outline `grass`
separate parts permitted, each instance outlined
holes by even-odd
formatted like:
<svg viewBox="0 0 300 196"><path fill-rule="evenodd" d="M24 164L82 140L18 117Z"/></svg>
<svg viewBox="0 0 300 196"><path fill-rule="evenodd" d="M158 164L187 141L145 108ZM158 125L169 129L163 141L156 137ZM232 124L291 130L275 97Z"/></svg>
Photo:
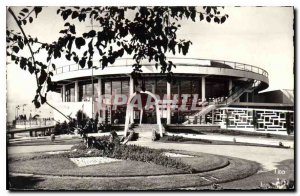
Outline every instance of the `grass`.
<svg viewBox="0 0 300 196"><path fill-rule="evenodd" d="M9 171L16 173L27 173L47 175L47 174L51 175L84 176L102 176L106 177L111 176L140 176L151 175L168 174L185 173L184 171L179 169L169 168L154 164L134 161L126 160L120 162L116 162L94 165L83 167L77 167L69 158L64 157L54 158L32 159L20 161L14 161L9 163Z"/></svg>
<svg viewBox="0 0 300 196"><path fill-rule="evenodd" d="M237 159L230 159L230 165L226 167L213 171L203 173L189 174L168 175L162 176L156 176L146 177L142 176L115 178L117 177L105 178L84 178L52 177L50 178L46 177L32 176L27 180L31 183L26 182L22 183L20 179L26 180L26 177L22 176L10 176L9 181L11 185L11 189L22 190L22 189L47 190L175 190L184 187L196 187L209 185L213 183L203 179L203 176L208 177L212 176L218 178L218 182L226 182L234 180L238 178L244 178L256 172L258 168L257 164L245 160ZM202 153L199 153L198 156L206 156ZM181 152L185 154L189 154L189 152ZM139 170L149 170L148 167L144 169ZM113 170L114 166L109 168ZM133 166L128 168L135 168ZM93 171L96 173L94 167ZM112 165L111 163L106 165Z"/></svg>

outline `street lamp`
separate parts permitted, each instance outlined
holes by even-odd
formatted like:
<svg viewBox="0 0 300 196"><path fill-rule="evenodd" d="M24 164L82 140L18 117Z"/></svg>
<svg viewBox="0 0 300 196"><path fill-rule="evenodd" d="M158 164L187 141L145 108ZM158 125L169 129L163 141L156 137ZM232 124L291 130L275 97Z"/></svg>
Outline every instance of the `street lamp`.
<svg viewBox="0 0 300 196"><path fill-rule="evenodd" d="M20 106L18 104L16 107L16 113L15 120L17 120L18 116L18 111L20 108Z"/></svg>
<svg viewBox="0 0 300 196"><path fill-rule="evenodd" d="M25 113L24 112L24 106L28 105L27 104L23 104L22 108L23 106L23 117Z"/></svg>

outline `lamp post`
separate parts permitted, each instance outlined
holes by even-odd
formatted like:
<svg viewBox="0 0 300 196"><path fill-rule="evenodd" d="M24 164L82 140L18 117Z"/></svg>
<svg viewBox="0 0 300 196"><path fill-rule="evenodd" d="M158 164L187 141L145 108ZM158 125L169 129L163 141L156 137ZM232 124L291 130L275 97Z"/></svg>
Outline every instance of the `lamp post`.
<svg viewBox="0 0 300 196"><path fill-rule="evenodd" d="M23 117L25 113L24 112L24 106L28 105L27 104L23 104L22 108L23 106Z"/></svg>
<svg viewBox="0 0 300 196"><path fill-rule="evenodd" d="M16 116L15 120L17 120L18 116L18 111L20 108L20 106L18 104L16 107Z"/></svg>

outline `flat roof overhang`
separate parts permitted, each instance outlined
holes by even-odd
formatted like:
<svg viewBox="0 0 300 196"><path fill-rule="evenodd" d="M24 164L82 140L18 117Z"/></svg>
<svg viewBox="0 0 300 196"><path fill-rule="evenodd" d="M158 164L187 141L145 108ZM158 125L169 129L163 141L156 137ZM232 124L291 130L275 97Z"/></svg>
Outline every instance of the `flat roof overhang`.
<svg viewBox="0 0 300 196"><path fill-rule="evenodd" d="M175 68L171 69L174 74L182 74L204 75L228 76L231 77L244 78L257 80L269 84L269 81L267 76L257 73L249 71L235 69L225 68L221 68L192 65L188 65L177 64ZM78 78L87 77L91 77L92 75L95 77L100 76L127 75L129 76L133 70L131 66L109 66L103 69L93 70L93 74L91 69L81 69L55 74L52 79L54 81L75 80ZM142 70L144 74L161 74L160 69L156 69L154 65L143 65Z"/></svg>

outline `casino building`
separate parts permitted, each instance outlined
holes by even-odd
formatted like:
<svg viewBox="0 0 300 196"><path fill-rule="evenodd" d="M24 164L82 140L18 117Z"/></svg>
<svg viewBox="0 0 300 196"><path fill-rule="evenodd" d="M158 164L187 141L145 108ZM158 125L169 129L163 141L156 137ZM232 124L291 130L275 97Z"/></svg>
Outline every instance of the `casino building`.
<svg viewBox="0 0 300 196"><path fill-rule="evenodd" d="M175 82L169 83L156 67L154 63L144 62L142 68L142 76L136 85L131 77L133 59L118 59L114 64L102 69L100 63L92 68L81 68L76 64L59 67L54 72L53 80L58 83L58 91L61 95L61 102L55 104L62 112L75 118L76 112L82 109L90 118L98 113L102 123L118 124L123 125L126 133L129 123L144 124L157 124L159 131L163 132L162 128L164 124L173 127L204 126L215 125L225 129L232 129L250 131L267 132L279 134L286 134L293 131L294 121L294 99L292 91L282 90L264 93L259 93L269 87L268 71L255 66L234 62L204 59L174 58L169 58L177 67L172 69L174 74ZM114 106L115 95L127 95L127 100ZM59 113L54 112L54 118L58 120L65 120ZM141 100L143 107L135 107L135 100ZM154 105L147 107L146 100L151 100ZM175 100L174 107L170 107L170 100ZM186 106L184 110L180 109L183 102ZM193 104L197 106L197 110L192 109Z"/></svg>

